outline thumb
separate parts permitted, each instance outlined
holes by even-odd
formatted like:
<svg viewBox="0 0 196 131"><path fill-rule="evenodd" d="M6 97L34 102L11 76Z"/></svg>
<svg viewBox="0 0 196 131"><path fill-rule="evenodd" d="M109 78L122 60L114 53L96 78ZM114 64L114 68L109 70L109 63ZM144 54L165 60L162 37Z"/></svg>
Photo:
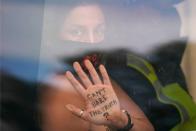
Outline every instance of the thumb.
<svg viewBox="0 0 196 131"><path fill-rule="evenodd" d="M87 120L87 112L71 104L67 104L66 107L71 113L85 120Z"/></svg>
<svg viewBox="0 0 196 131"><path fill-rule="evenodd" d="M66 107L70 112L74 113L74 111L78 108L74 106L75 105L67 104Z"/></svg>

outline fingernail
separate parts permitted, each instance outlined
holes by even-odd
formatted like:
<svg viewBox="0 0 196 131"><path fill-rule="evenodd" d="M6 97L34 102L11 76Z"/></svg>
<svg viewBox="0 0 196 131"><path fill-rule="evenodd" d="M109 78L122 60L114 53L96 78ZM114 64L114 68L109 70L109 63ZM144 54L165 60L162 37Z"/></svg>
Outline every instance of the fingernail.
<svg viewBox="0 0 196 131"><path fill-rule="evenodd" d="M66 105L66 107L69 111L73 111L73 106L71 105Z"/></svg>
<svg viewBox="0 0 196 131"><path fill-rule="evenodd" d="M86 64L90 64L90 62L87 58L84 62Z"/></svg>
<svg viewBox="0 0 196 131"><path fill-rule="evenodd" d="M79 65L79 63L77 61L73 63L74 68L75 67Z"/></svg>
<svg viewBox="0 0 196 131"><path fill-rule="evenodd" d="M103 68L105 67L101 64L100 63L99 68Z"/></svg>
<svg viewBox="0 0 196 131"><path fill-rule="evenodd" d="M70 71L66 71L66 73L64 74L69 75Z"/></svg>

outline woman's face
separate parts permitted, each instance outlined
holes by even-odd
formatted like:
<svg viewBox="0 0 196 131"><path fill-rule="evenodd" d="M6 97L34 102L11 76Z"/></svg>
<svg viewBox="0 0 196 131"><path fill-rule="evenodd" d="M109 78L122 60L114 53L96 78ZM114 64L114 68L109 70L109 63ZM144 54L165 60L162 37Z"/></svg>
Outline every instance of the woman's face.
<svg viewBox="0 0 196 131"><path fill-rule="evenodd" d="M80 42L93 43L97 43L101 42L104 38L105 26L105 22L104 15L99 6L95 5L82 5L76 7L71 10L65 19L62 30L61 35L62 40L68 40Z"/></svg>

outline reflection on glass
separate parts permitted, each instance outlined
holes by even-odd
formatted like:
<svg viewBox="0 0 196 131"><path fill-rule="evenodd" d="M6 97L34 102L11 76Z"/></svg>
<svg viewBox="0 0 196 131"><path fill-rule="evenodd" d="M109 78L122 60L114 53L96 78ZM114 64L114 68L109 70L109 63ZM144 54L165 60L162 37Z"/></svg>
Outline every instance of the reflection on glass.
<svg viewBox="0 0 196 131"><path fill-rule="evenodd" d="M98 43L102 41L104 39L105 23L104 15L102 11L98 5L81 5L72 9L65 18L61 34L61 38L64 40L68 40L80 42L94 43Z"/></svg>

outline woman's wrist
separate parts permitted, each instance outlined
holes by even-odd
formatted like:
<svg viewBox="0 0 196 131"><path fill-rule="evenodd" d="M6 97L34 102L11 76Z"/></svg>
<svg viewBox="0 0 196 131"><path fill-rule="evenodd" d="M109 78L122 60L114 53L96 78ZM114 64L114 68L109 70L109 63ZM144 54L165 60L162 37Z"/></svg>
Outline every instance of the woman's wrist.
<svg viewBox="0 0 196 131"><path fill-rule="evenodd" d="M121 113L121 122L119 123L117 128L122 128L126 126L128 122L128 118L125 112L124 111L123 109L120 113Z"/></svg>
<svg viewBox="0 0 196 131"><path fill-rule="evenodd" d="M123 111L120 111L118 115L121 116L119 118L121 119L116 120L116 123L113 123L113 125L117 130L118 131L129 131L131 128L132 130L133 124L131 120L131 118L129 114L126 110L121 110Z"/></svg>

